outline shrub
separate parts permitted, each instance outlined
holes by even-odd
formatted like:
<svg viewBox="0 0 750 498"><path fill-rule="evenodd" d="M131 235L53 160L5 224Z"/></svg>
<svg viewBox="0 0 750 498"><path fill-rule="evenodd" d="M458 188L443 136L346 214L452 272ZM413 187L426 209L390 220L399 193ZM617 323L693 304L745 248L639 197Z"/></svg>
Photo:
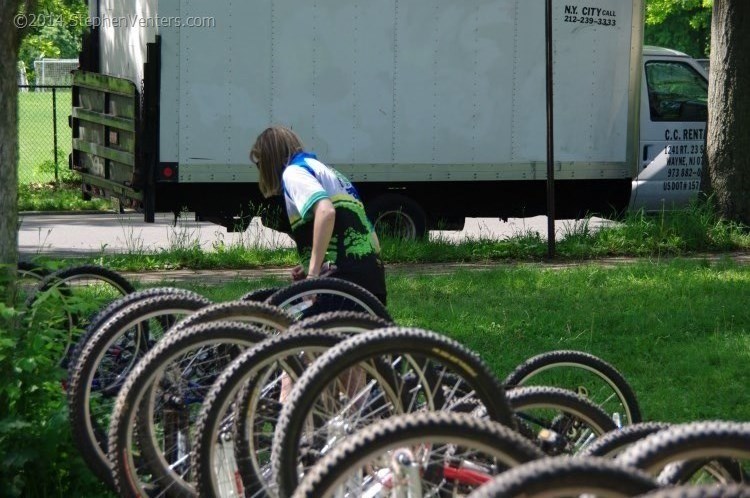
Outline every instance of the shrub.
<svg viewBox="0 0 750 498"><path fill-rule="evenodd" d="M60 331L45 323L35 323L33 328L29 327L25 311L0 304L0 379L0 432L0 496L102 496L108 493L104 485L98 481L88 469L73 444L63 383L66 378L66 371L58 363L60 341L56 339Z"/></svg>

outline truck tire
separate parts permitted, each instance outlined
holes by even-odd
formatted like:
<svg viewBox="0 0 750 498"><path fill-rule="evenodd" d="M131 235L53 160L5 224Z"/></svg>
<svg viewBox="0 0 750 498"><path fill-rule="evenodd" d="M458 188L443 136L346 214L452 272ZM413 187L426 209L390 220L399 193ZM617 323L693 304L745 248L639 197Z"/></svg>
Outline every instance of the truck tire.
<svg viewBox="0 0 750 498"><path fill-rule="evenodd" d="M388 236L410 240L423 239L427 234L427 221L425 212L419 204L410 198L399 194L384 194L370 201L366 207L368 216L374 225L378 236Z"/></svg>

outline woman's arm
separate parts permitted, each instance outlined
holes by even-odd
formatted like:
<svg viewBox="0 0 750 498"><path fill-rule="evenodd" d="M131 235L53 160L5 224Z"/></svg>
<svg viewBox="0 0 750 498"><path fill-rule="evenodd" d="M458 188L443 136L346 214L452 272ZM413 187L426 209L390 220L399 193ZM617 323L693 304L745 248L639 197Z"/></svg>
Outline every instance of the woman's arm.
<svg viewBox="0 0 750 498"><path fill-rule="evenodd" d="M332 236L334 227L336 214L335 209L330 199L325 198L318 201L314 204L312 208L314 220L313 231L313 241L311 257L307 274L309 276L318 276L325 258L326 252Z"/></svg>

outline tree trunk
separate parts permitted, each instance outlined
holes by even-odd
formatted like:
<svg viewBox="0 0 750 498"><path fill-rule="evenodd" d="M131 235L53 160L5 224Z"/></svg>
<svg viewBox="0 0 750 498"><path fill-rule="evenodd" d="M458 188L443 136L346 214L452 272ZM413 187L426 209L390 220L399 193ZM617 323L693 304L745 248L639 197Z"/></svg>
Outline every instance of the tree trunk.
<svg viewBox="0 0 750 498"><path fill-rule="evenodd" d="M0 291L4 293L2 297L4 303L11 305L15 294L14 284L18 257L18 217L17 213L18 159L18 108L17 63L20 38L19 32L14 25L14 17L18 12L19 0L0 0Z"/></svg>
<svg viewBox="0 0 750 498"><path fill-rule="evenodd" d="M723 217L750 225L750 157L747 153L750 148L750 68L745 59L750 53L750 0L714 0L713 6L710 69L707 153L709 181L715 203Z"/></svg>

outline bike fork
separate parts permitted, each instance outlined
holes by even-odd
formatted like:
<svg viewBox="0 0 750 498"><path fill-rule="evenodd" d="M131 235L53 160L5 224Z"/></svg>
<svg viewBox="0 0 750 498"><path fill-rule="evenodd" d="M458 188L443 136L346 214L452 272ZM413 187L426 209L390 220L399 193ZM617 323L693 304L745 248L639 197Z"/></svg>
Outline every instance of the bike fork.
<svg viewBox="0 0 750 498"><path fill-rule="evenodd" d="M401 448L394 452L391 459L391 467L393 471L394 483L390 498L422 498L422 492L420 466L416 463L412 452L406 448Z"/></svg>

